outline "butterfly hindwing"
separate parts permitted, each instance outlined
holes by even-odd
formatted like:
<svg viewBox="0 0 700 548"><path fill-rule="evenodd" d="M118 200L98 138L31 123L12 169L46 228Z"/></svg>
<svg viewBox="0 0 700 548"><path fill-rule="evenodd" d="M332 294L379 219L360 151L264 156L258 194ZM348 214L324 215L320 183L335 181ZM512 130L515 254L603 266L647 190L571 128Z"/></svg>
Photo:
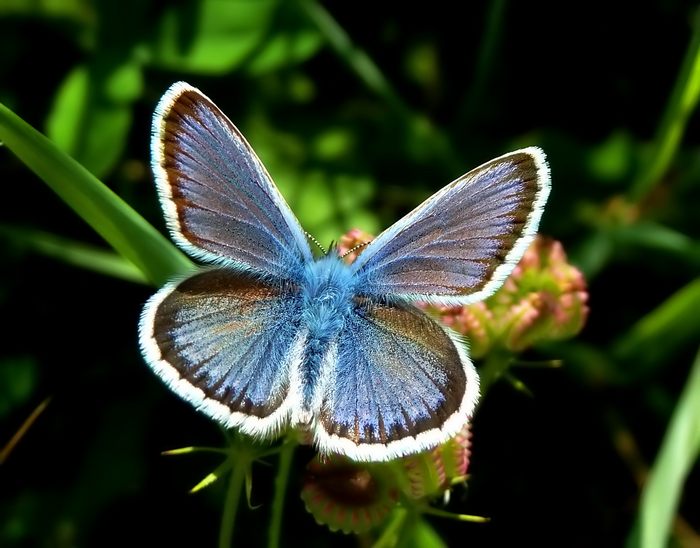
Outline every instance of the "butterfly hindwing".
<svg viewBox="0 0 700 548"><path fill-rule="evenodd" d="M304 330L298 325L299 305L294 288L276 288L243 273L222 269L211 269L166 285L146 304L140 326L141 348L148 363L175 392L224 425L240 427L246 433L265 438L275 434L288 425L291 413L300 407L299 371L305 344Z"/></svg>
<svg viewBox="0 0 700 548"><path fill-rule="evenodd" d="M550 189L549 170L544 154L539 148L531 147L501 156L471 171L445 187L372 241L352 266L367 295L387 295L446 304L466 304L484 299L498 289L522 255L534 236Z"/></svg>
<svg viewBox="0 0 700 548"><path fill-rule="evenodd" d="M165 93L156 110L153 123L152 146L152 162L161 201L171 233L178 244L195 257L283 279L299 279L304 264L312 260L311 252L302 229L257 156L232 122L200 91L182 82L177 82Z"/></svg>
<svg viewBox="0 0 700 548"><path fill-rule="evenodd" d="M358 296L354 312L347 320L344 328L322 362L318 391L315 401L315 439L323 452L338 452L358 460L386 460L433 447L455 435L467 421L473 410L478 396L478 378L461 342L420 310L407 303L378 302Z"/></svg>

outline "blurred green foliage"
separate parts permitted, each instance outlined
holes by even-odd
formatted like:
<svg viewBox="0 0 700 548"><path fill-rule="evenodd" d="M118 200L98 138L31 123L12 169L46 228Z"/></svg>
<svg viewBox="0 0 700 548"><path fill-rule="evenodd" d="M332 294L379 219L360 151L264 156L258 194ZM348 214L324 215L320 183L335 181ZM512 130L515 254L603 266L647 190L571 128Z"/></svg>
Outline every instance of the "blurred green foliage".
<svg viewBox="0 0 700 548"><path fill-rule="evenodd" d="M699 416L697 345L700 341L700 125L695 109L700 91L700 21L696 4L690 1L590 2L572 11L568 3L519 3L496 0L464 6L446 2L410 5L300 1L194 0L178 3L131 0L3 0L0 8L0 141L0 175L6 194L0 222L3 343L0 355L0 446L6 444L47 396L52 401L0 464L0 546L122 546L137 538L144 544L214 546L225 488L218 483L193 496L186 491L218 463L204 456L173 460L159 455L171 447L221 444L218 428L168 392L143 364L136 343L136 320L151 289L136 281L157 283L191 264L149 225L164 229L148 167L150 120L155 103L170 83L183 78L207 93L244 132L306 229L326 245L354 226L375 234L453 178L484 161L521 145L540 144L550 157L554 189L540 230L562 241L571 258L589 276L591 316L579 339L542 348L526 357L564 359L562 370L522 369L513 371L535 396L529 399L502 382L489 391L475 419L472 475L467 488L454 492L449 509L493 518L487 526L435 520L415 524L414 545L510 545L526 542L546 546L655 546L700 543ZM298 499L300 477L311 452L297 451L287 496L281 541L302 538L308 546L355 543L315 526ZM262 508L240 511L236 537L250 545L264 544L273 477L269 468L254 464L252 502ZM62 204L27 166L41 177L78 215ZM50 137L37 135L15 114Z"/></svg>

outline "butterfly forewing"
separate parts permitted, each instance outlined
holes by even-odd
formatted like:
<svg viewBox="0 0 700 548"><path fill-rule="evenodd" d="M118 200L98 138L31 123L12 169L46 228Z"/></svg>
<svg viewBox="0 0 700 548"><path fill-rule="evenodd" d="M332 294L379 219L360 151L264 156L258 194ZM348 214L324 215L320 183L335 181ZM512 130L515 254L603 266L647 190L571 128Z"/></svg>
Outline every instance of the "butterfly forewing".
<svg viewBox="0 0 700 548"><path fill-rule="evenodd" d="M467 421L478 398L478 378L460 342L421 311L408 304L379 302L359 297L355 312L348 318L342 331L321 366L321 381L316 401L316 441L324 452L338 452L359 460L386 460L433 447L456 433Z"/></svg>
<svg viewBox="0 0 700 548"><path fill-rule="evenodd" d="M302 229L262 164L239 131L219 109L197 89L181 82L173 85L161 99L154 117L152 143L153 165L162 205L172 234L178 244L196 257L285 279L298 279L305 263L312 260L311 252Z"/></svg>
<svg viewBox="0 0 700 548"><path fill-rule="evenodd" d="M214 418L228 426L238 426L250 434L266 437L277 432L289 422L290 413L299 408L299 371L306 336L295 319L299 317L299 301L293 288L274 288L250 276L238 272L216 269L202 272L181 281L168 284L148 302L145 308L140 327L141 347L150 365L177 393Z"/></svg>
<svg viewBox="0 0 700 548"><path fill-rule="evenodd" d="M466 174L437 193L375 239L364 251L353 265L365 293L371 295L389 295L448 304L465 304L483 299L495 291L519 260L535 234L549 190L549 170L541 149L530 147L495 159Z"/></svg>

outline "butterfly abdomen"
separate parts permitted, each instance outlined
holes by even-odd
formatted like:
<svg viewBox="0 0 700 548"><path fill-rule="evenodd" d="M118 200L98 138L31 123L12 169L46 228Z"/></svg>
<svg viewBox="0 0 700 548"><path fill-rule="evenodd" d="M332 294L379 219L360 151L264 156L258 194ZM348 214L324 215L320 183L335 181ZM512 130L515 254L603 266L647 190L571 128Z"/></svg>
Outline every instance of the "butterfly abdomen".
<svg viewBox="0 0 700 548"><path fill-rule="evenodd" d="M305 391L304 397L305 403L309 404L318 380L321 361L345 324L345 320L352 310L354 291L354 279L348 266L336 255L331 253L307 265L304 274L301 304L302 314L301 323L306 327L308 334L305 358L302 367Z"/></svg>

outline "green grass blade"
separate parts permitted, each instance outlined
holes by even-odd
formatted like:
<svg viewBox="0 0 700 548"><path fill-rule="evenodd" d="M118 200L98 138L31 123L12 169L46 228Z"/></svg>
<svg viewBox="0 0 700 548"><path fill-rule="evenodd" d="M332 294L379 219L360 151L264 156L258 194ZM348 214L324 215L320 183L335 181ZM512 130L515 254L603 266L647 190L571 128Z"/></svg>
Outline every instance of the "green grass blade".
<svg viewBox="0 0 700 548"><path fill-rule="evenodd" d="M672 255L676 260L695 265L700 266L700 242L682 233L663 225L648 221L644 221L630 225L619 227L615 230L613 236L621 246L629 248L640 248L644 252L660 252Z"/></svg>
<svg viewBox="0 0 700 548"><path fill-rule="evenodd" d="M185 272L192 268L192 263L159 232L125 202L78 163L40 133L30 126L5 106L0 103L0 140L23 162L34 172L121 255L135 265L152 284L160 285L173 275Z"/></svg>
<svg viewBox="0 0 700 548"><path fill-rule="evenodd" d="M657 457L642 493L637 521L627 543L629 548L654 548L666 546L673 520L678 508L684 482L700 452L700 377L700 351L694 362L689 376L671 420Z"/></svg>
<svg viewBox="0 0 700 548"><path fill-rule="evenodd" d="M374 60L362 49L354 43L352 39L326 8L315 0L298 0L298 4L315 25L330 46L364 84L397 112L405 125L411 140L419 150L428 150L453 170L458 171L462 166L446 135L440 130L424 115L413 110L396 91Z"/></svg>
<svg viewBox="0 0 700 548"><path fill-rule="evenodd" d="M631 188L631 195L634 200L640 200L649 193L662 178L674 158L683 136L689 119L695 109L700 98L700 11L695 11L693 23L693 34L676 82L656 135L650 157L639 173Z"/></svg>
<svg viewBox="0 0 700 548"><path fill-rule="evenodd" d="M308 16L317 26L323 35L341 59L345 60L354 72L364 83L370 89L399 111L409 114L409 109L384 76L382 72L370 57L360 48L356 46L345 31L324 7L314 0L300 0L299 4Z"/></svg>
<svg viewBox="0 0 700 548"><path fill-rule="evenodd" d="M5 238L14 244L78 267L135 283L149 283L142 271L123 257L111 251L57 236L47 232L37 230L23 229L18 227L0 226L0 237Z"/></svg>
<svg viewBox="0 0 700 548"><path fill-rule="evenodd" d="M617 341L613 348L614 359L633 362L637 373L647 372L650 368L663 363L679 348L690 342L697 341L700 337L700 324L697 320L700 307L700 279L696 279L677 291L656 308L638 321Z"/></svg>
<svg viewBox="0 0 700 548"><path fill-rule="evenodd" d="M503 35L506 31L506 25L504 21L507 10L507 0L493 0L487 3L487 11L473 77L464 103L462 116L469 120L482 109L485 103L485 99L494 75L498 70L497 52L504 45Z"/></svg>

